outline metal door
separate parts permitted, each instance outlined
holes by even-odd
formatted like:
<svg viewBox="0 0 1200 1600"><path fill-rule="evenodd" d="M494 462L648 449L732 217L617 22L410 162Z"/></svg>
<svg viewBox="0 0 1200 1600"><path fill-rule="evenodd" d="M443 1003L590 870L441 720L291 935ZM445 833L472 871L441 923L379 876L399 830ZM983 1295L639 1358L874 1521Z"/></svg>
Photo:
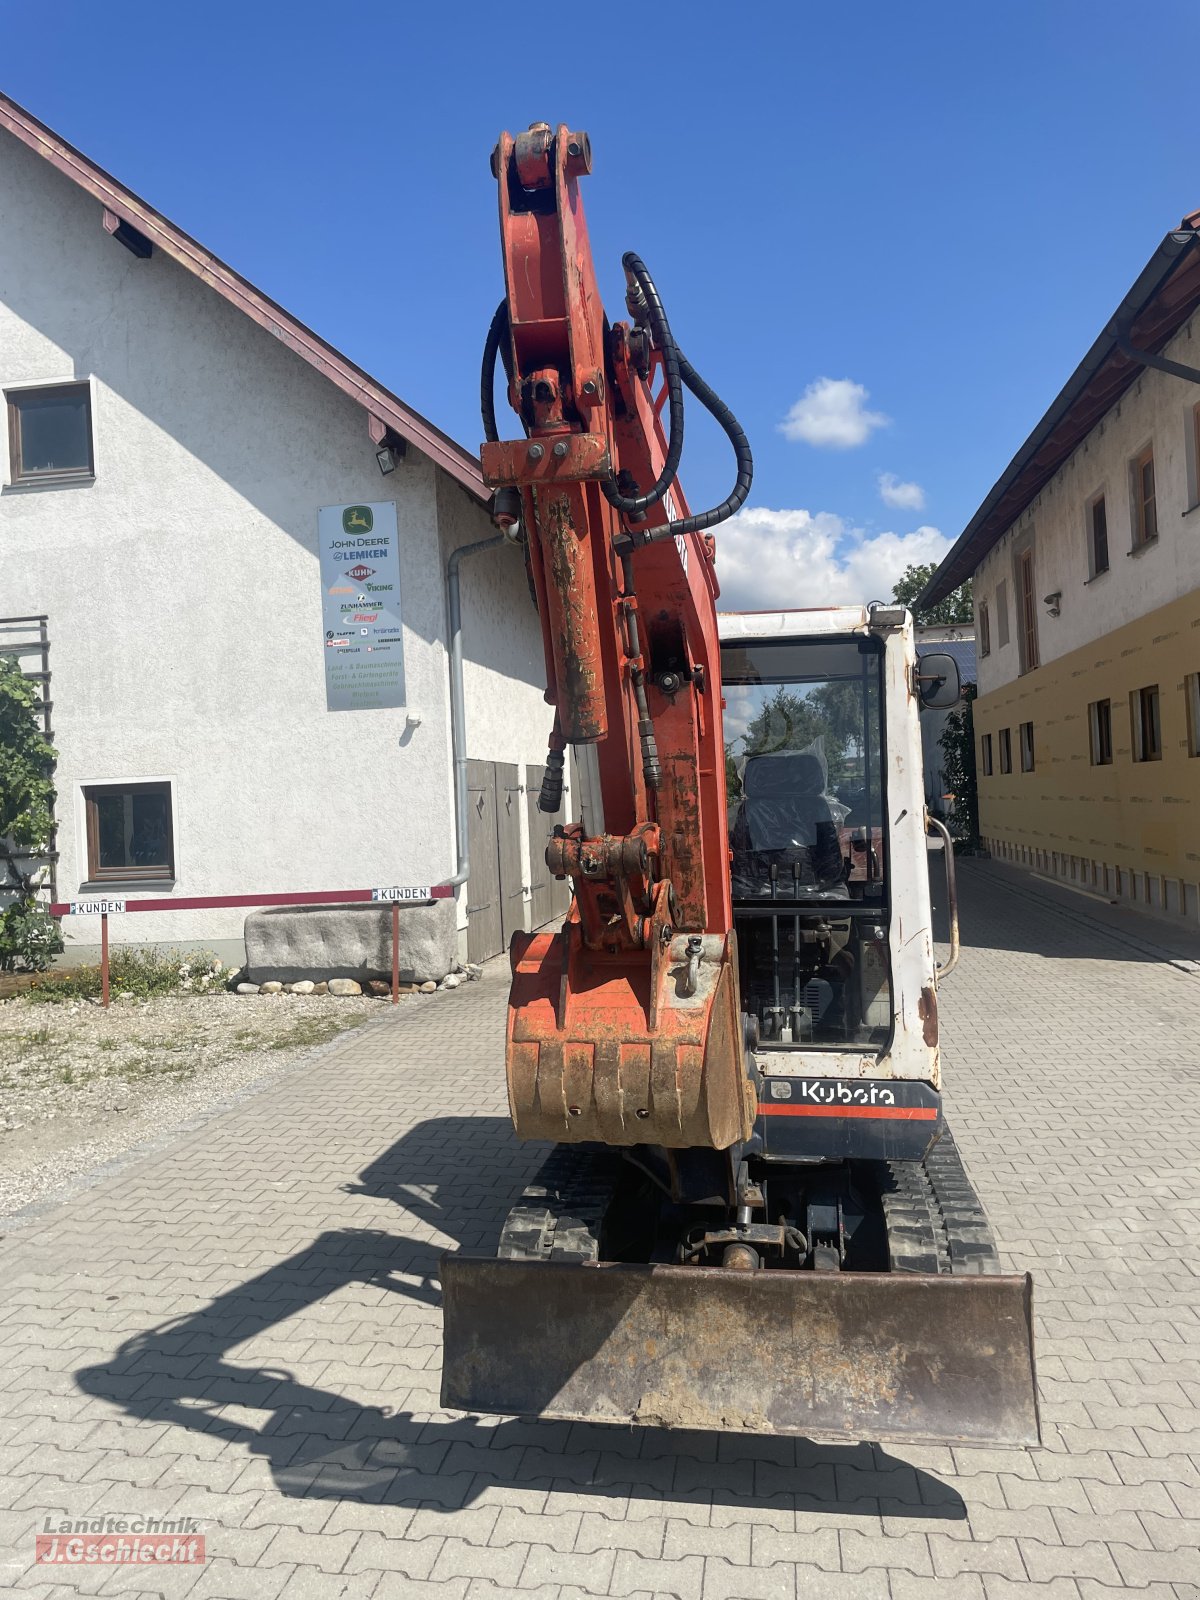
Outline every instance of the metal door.
<svg viewBox="0 0 1200 1600"><path fill-rule="evenodd" d="M502 948L507 950L513 932L525 928L524 899L524 878L520 831L521 792L518 767L514 764L496 762L493 766L495 786L495 808L500 896Z"/></svg>
<svg viewBox="0 0 1200 1600"><path fill-rule="evenodd" d="M496 781L491 763L469 759L467 766L468 788L468 842L470 869L467 886L467 954L470 961L482 961L501 952L505 946L503 927L496 811Z"/></svg>

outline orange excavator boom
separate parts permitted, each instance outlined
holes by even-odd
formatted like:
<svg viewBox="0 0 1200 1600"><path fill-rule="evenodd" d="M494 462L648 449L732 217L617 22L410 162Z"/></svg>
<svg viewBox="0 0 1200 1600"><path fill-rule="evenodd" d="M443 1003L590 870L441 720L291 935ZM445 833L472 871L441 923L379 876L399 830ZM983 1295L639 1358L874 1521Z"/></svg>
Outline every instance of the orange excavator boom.
<svg viewBox="0 0 1200 1600"><path fill-rule="evenodd" d="M556 714L542 808L556 810L566 746L574 750L581 788L581 819L555 828L546 856L553 874L570 880L575 897L562 930L514 937L507 1056L510 1105L517 1134L525 1138L726 1149L749 1135L755 1108L742 1040L730 886L713 543L705 530L740 505L751 483L750 451L740 427L678 350L653 281L638 256L624 257L629 320L608 325L598 290L579 189L591 163L587 134L538 124L514 139L505 133L494 152L507 294L494 319L485 358L483 468L500 522L520 520L545 640L547 696ZM676 475L682 443L684 383L714 407L738 454L738 484L723 507L691 516ZM523 438L500 440L490 399L496 354L504 360L510 404L523 424Z"/></svg>

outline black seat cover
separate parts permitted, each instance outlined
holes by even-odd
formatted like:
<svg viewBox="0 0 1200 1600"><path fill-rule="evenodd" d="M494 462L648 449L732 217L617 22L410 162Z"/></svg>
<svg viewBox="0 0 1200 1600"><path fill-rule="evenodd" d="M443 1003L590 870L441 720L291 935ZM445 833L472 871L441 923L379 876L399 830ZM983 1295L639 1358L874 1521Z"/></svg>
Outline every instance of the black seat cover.
<svg viewBox="0 0 1200 1600"><path fill-rule="evenodd" d="M771 865L777 867L776 894L786 898L798 887L822 898L848 899L837 824L827 791L827 768L819 745L747 756L742 767L742 797L731 828L733 894L735 898L771 898Z"/></svg>

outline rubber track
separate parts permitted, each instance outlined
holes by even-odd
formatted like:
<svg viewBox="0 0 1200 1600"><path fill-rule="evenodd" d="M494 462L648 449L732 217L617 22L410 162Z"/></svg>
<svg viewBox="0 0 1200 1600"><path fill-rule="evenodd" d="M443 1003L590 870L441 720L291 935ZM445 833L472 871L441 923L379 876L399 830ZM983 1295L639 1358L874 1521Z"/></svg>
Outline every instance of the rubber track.
<svg viewBox="0 0 1200 1600"><path fill-rule="evenodd" d="M598 1260L604 1215L613 1196L621 1166L621 1151L595 1144L557 1145L509 1212L502 1229L496 1255L501 1258L580 1262Z"/></svg>
<svg viewBox="0 0 1200 1600"><path fill-rule="evenodd" d="M881 1191L892 1270L960 1275L992 1275L1002 1271L997 1248L985 1213L965 1171L952 1134L947 1127L923 1163L886 1163Z"/></svg>

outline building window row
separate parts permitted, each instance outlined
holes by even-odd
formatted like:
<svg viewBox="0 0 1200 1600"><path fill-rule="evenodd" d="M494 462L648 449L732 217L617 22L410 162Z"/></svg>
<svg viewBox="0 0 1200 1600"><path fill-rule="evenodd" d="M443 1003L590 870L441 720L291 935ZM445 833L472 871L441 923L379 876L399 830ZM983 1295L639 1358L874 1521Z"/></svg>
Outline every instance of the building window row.
<svg viewBox="0 0 1200 1600"><path fill-rule="evenodd" d="M1128 464L1130 515L1130 552L1136 554L1158 539L1156 472L1153 442L1149 442ZM1020 551L1016 557L1018 643L1022 675L1040 665L1033 546ZM1101 491L1088 500L1085 507L1088 578L1089 582L1110 570L1110 534L1107 495ZM1188 448L1193 482L1193 503L1200 503L1200 403L1190 412ZM992 614L988 599L978 603L978 644L980 656L990 656L992 645ZM1006 586L1002 581L997 587L994 606L998 648L1008 644L1008 618Z"/></svg>
<svg viewBox="0 0 1200 1600"><path fill-rule="evenodd" d="M1161 760L1163 751L1159 684L1152 684L1133 690L1129 695L1132 758L1136 763ZM1091 766L1111 765L1113 760L1112 700L1105 698L1091 702L1088 707L1089 752ZM1200 672L1187 675L1184 681L1188 756L1200 758ZM1020 771L1031 772L1035 767L1033 722L1028 721L1019 725ZM999 772L1004 775L1012 772L1011 731L1005 727L998 732ZM980 765L984 777L994 775L992 734L981 735Z"/></svg>

